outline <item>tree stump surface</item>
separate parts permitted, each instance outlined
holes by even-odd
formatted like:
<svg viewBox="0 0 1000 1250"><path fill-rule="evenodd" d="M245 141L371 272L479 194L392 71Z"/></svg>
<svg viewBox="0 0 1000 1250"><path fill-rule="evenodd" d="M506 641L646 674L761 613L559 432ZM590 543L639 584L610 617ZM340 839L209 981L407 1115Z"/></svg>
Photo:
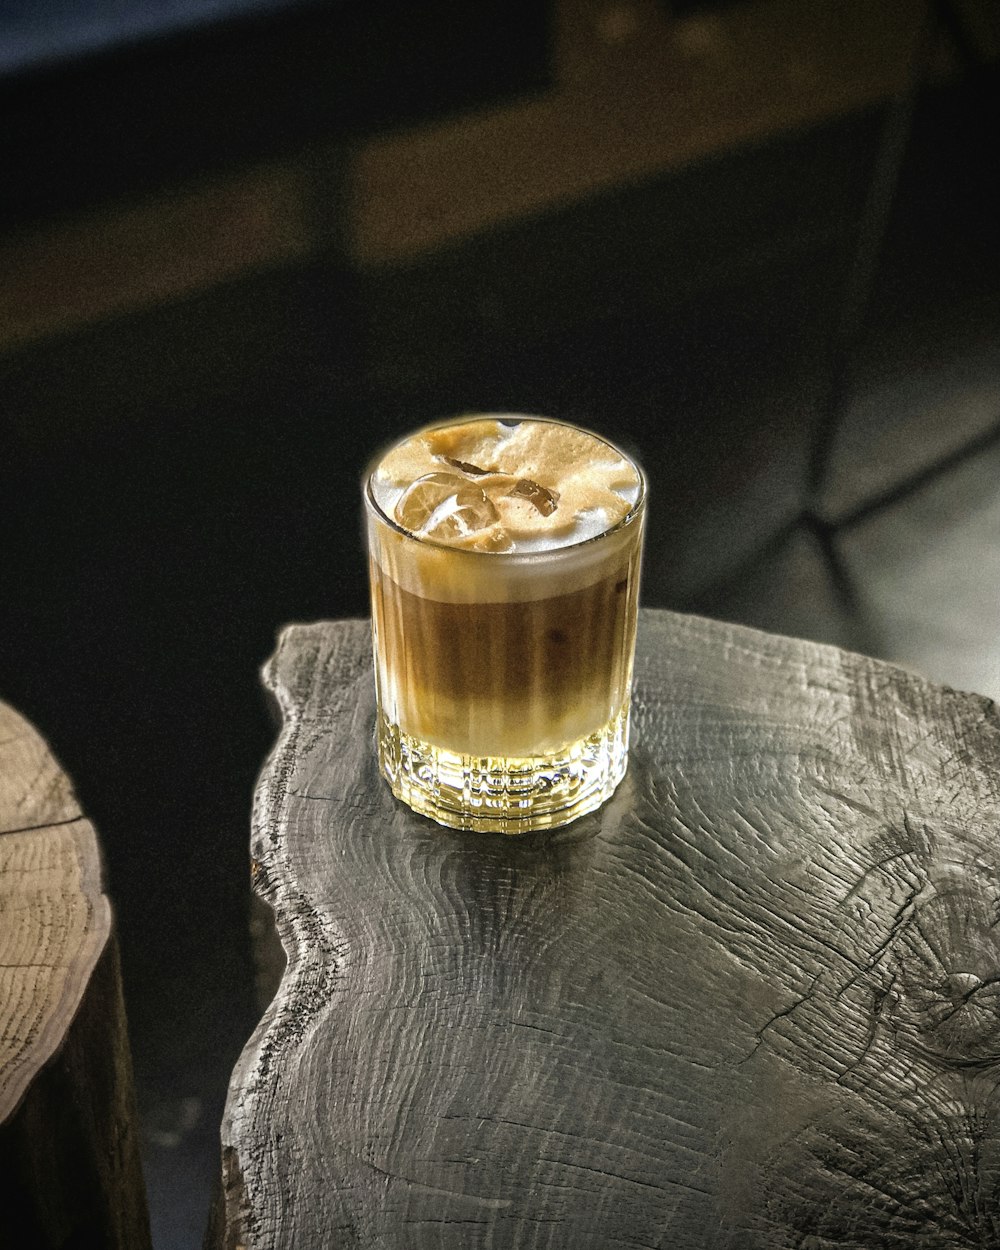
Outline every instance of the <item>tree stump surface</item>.
<svg viewBox="0 0 1000 1250"><path fill-rule="evenodd" d="M100 852L94 829L81 813L69 781L36 730L8 706L0 702L0 1247L67 1247L142 1250L150 1245L117 949L109 901L103 891Z"/></svg>
<svg viewBox="0 0 1000 1250"><path fill-rule="evenodd" d="M982 1250L1000 1245L1000 717L990 700L940 687L890 665L828 647L668 612L641 612L629 774L607 807L563 830L516 838L445 831L397 804L375 770L370 639L366 621L289 627L264 673L285 720L256 792L251 846L254 886L273 909L289 963L277 994L235 1069L223 1127L223 1199L214 1244L256 1250L437 1247L712 1250Z"/></svg>

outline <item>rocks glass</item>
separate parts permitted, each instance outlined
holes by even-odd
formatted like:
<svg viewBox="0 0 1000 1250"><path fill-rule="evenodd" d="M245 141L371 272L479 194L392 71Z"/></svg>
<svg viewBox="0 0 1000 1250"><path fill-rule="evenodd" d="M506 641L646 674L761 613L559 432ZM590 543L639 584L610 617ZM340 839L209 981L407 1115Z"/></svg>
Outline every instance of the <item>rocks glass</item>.
<svg viewBox="0 0 1000 1250"><path fill-rule="evenodd" d="M642 471L626 455L598 436L566 424L537 417L469 417L420 430L384 453L369 470L365 485L377 702L377 748L380 767L395 794L414 810L455 829L515 833L562 825L601 805L619 784L627 765L629 709L646 492Z"/></svg>

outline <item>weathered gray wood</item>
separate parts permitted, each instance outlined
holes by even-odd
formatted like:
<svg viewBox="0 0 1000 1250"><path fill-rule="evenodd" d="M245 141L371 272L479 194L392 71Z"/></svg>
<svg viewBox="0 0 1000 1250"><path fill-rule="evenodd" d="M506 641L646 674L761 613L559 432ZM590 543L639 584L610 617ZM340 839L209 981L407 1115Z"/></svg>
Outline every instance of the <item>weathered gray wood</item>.
<svg viewBox="0 0 1000 1250"><path fill-rule="evenodd" d="M329 1247L531 1247L749 1250L964 1249L1000 1246L1000 717L996 706L855 654L694 618L642 613L630 774L608 807L562 831L516 839L444 831L397 805L375 773L369 633L361 621L287 629L265 675L282 706L285 726L260 779L252 824L255 888L274 908L289 963L278 994L235 1069L223 1129L224 1214L216 1238L229 1250L317 1250Z"/></svg>
<svg viewBox="0 0 1000 1250"><path fill-rule="evenodd" d="M137 1126L117 949L108 899L103 892L99 846L92 826L82 816L68 780L33 727L0 702L0 1247L91 1247L112 1250L144 1250L150 1243L138 1148Z"/></svg>

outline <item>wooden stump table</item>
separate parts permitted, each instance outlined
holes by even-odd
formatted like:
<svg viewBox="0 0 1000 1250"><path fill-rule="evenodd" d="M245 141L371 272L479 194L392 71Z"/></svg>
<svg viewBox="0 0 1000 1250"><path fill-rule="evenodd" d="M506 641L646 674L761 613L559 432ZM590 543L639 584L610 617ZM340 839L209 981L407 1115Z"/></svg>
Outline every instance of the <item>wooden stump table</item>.
<svg viewBox="0 0 1000 1250"><path fill-rule="evenodd" d="M251 861L256 889L271 904L289 961L282 985L234 1073L223 1129L223 1198L214 1241L230 1250L336 1250L341 1247L794 1250L982 1250L1000 1242L1000 716L989 700L939 687L883 663L828 647L665 612L641 613L629 773L610 804L564 830L518 838L447 832L398 805L375 772L370 641L366 622L290 627L265 673L285 723L258 785Z"/></svg>
<svg viewBox="0 0 1000 1250"><path fill-rule="evenodd" d="M117 949L109 903L103 890L100 854L94 830L81 813L68 780L35 730L11 709L0 702L0 1248L16 1250L147 1250L150 1243Z"/></svg>

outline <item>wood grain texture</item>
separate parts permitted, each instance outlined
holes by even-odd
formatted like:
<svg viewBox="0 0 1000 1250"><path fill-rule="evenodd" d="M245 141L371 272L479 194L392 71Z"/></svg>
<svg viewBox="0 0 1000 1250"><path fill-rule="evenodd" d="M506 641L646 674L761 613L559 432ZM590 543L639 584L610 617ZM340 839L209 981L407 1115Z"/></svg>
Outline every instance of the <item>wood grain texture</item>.
<svg viewBox="0 0 1000 1250"><path fill-rule="evenodd" d="M118 959L109 901L103 890L100 853L94 829L80 812L69 781L36 731L10 708L0 702L0 1212L0 1246L96 1246L143 1250L150 1242L138 1152L137 1126Z"/></svg>
<svg viewBox="0 0 1000 1250"><path fill-rule="evenodd" d="M645 611L641 618L630 773L609 805L560 832L517 839L445 832L397 804L375 772L368 626L360 621L289 628L265 673L285 721L256 793L252 841L254 885L274 909L289 962L280 990L235 1070L223 1128L224 1209L215 1244L259 1250L359 1247L661 1247L665 1250L837 1250L989 1247L1000 1244L1000 924L1000 716L995 705L848 652L689 617Z"/></svg>

